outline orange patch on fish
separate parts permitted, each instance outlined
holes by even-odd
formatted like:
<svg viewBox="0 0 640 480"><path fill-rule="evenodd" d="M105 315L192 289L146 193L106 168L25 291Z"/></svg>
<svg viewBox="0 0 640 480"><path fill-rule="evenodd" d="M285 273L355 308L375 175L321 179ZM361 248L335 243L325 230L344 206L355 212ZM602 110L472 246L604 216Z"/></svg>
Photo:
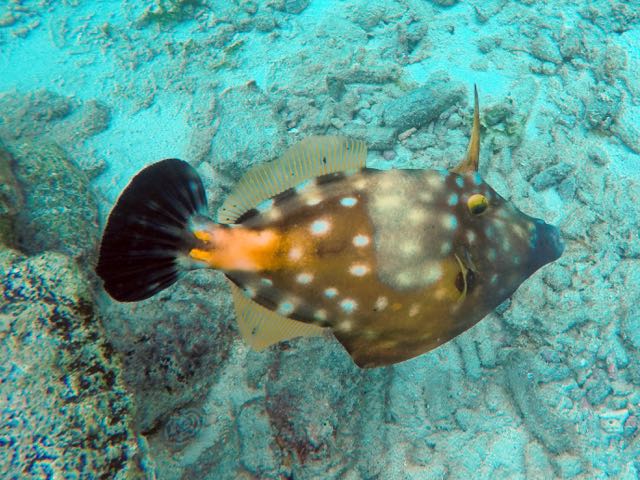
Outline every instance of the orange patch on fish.
<svg viewBox="0 0 640 480"><path fill-rule="evenodd" d="M208 231L194 231L195 237L202 242L200 246L190 250L189 255L194 260L205 263L212 268L234 271L259 271L274 267L276 263L275 251L278 247L278 234L271 230L258 231L242 228L227 228L216 226Z"/></svg>

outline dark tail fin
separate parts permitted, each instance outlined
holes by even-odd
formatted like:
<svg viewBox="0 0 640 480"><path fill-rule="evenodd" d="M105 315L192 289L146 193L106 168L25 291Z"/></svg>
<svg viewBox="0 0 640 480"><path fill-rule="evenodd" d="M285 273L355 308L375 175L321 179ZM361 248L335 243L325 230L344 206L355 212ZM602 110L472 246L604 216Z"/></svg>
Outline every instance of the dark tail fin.
<svg viewBox="0 0 640 480"><path fill-rule="evenodd" d="M206 206L206 197L202 182L194 168L184 161L176 159L167 159L148 166L136 175L121 194L109 217L102 239L96 272L103 279L105 290L115 299L122 302L139 301L150 297L174 283L180 272L179 257L195 246L196 240L189 227L191 219L202 214Z"/></svg>

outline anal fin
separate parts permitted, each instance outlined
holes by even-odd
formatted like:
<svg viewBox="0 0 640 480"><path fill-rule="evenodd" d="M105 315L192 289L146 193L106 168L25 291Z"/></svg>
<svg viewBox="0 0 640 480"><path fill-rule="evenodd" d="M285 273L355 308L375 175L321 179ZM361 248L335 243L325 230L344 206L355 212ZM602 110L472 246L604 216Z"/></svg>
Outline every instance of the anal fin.
<svg viewBox="0 0 640 480"><path fill-rule="evenodd" d="M256 351L260 351L272 345L288 339L305 336L324 336L325 329L318 326L304 323L284 317L256 303L244 295L239 287L229 281L232 293L239 329L245 341Z"/></svg>

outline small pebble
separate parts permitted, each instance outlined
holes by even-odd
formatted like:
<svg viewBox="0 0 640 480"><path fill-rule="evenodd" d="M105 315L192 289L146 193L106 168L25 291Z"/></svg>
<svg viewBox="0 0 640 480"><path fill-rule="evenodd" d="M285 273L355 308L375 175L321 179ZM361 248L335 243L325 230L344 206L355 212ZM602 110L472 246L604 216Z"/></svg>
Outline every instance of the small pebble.
<svg viewBox="0 0 640 480"><path fill-rule="evenodd" d="M403 132L398 135L398 139L401 141L403 141L405 140L415 133L418 130L414 127L411 128Z"/></svg>
<svg viewBox="0 0 640 480"><path fill-rule="evenodd" d="M600 414L600 426L605 432L613 434L622 434L624 430L624 425L626 421L629 416L629 413L627 409L620 410L604 412Z"/></svg>
<svg viewBox="0 0 640 480"><path fill-rule="evenodd" d="M388 161L394 160L396 157L396 152L392 150L385 150L383 153L383 158Z"/></svg>

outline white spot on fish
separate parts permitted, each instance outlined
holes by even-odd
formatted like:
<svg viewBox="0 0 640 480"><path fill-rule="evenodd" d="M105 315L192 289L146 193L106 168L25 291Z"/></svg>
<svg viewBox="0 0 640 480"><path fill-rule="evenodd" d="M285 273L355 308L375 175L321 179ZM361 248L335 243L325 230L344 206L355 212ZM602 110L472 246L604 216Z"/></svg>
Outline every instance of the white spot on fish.
<svg viewBox="0 0 640 480"><path fill-rule="evenodd" d="M504 221L500 221L500 223L496 223L495 225L497 232L496 236L504 238L508 237L509 235L507 231L507 225Z"/></svg>
<svg viewBox="0 0 640 480"><path fill-rule="evenodd" d="M479 173L477 173L477 172L473 174L472 178L474 185L478 186L482 184L482 179Z"/></svg>
<svg viewBox="0 0 640 480"><path fill-rule="evenodd" d="M384 193L387 193L390 191L396 191L396 183L398 174L394 170L383 175L380 179L378 185L378 189L388 191Z"/></svg>
<svg viewBox="0 0 640 480"><path fill-rule="evenodd" d="M345 197L340 200L340 203L342 206L349 207L355 206L357 203L357 199L354 197Z"/></svg>
<svg viewBox="0 0 640 480"><path fill-rule="evenodd" d="M418 197L419 197L420 200L426 203L428 203L432 202L433 198L433 194L430 192L421 192Z"/></svg>
<svg viewBox="0 0 640 480"><path fill-rule="evenodd" d="M431 173L427 176L426 181L427 185L432 189L438 189L442 188L443 184L443 180L442 176L438 175L433 175L435 174Z"/></svg>
<svg viewBox="0 0 640 480"><path fill-rule="evenodd" d="M386 210L397 209L401 207L403 198L397 195L379 195L375 197L375 209Z"/></svg>
<svg viewBox="0 0 640 480"><path fill-rule="evenodd" d="M363 178L362 178L355 180L353 183L353 187L357 190L362 190L366 188L367 184L366 180Z"/></svg>
<svg viewBox="0 0 640 480"><path fill-rule="evenodd" d="M448 197L448 202L447 202L449 206L456 206L458 203L458 195L454 193Z"/></svg>
<svg viewBox="0 0 640 480"><path fill-rule="evenodd" d="M350 267L349 271L352 275L357 276L363 276L369 272L369 267L365 265L361 264L355 264Z"/></svg>
<svg viewBox="0 0 640 480"><path fill-rule="evenodd" d="M477 238L477 236L475 232L471 230L467 230L465 233L467 240L470 243L474 243Z"/></svg>
<svg viewBox="0 0 640 480"><path fill-rule="evenodd" d="M279 304L277 309L277 313L281 315L286 316L290 315L294 310L294 305L292 302L288 301L284 301Z"/></svg>
<svg viewBox="0 0 640 480"><path fill-rule="evenodd" d="M330 287L324 290L324 295L328 298L333 298L337 296L338 295L338 291L337 289L333 287Z"/></svg>
<svg viewBox="0 0 640 480"><path fill-rule="evenodd" d="M344 320L337 324L337 329L344 332L350 332L353 328L353 322L349 320Z"/></svg>
<svg viewBox="0 0 640 480"><path fill-rule="evenodd" d="M449 310L452 313L454 313L458 311L463 304L465 302L454 302L454 303L450 305Z"/></svg>
<svg viewBox="0 0 640 480"><path fill-rule="evenodd" d="M250 286L245 286L243 289L243 291L247 297L251 298L255 298L256 294L257 294L256 289Z"/></svg>
<svg viewBox="0 0 640 480"><path fill-rule="evenodd" d="M322 197L319 195L315 193L308 193L303 195L303 197L304 201L307 206L313 206L317 205L322 201Z"/></svg>
<svg viewBox="0 0 640 480"><path fill-rule="evenodd" d="M421 224L426 220L427 216L426 211L423 209L413 209L408 213L407 217L408 221L409 221L415 225Z"/></svg>
<svg viewBox="0 0 640 480"><path fill-rule="evenodd" d="M457 223L457 219L454 215L450 214L444 214L441 221L443 227L449 230L453 230L457 227L458 221Z"/></svg>
<svg viewBox="0 0 640 480"><path fill-rule="evenodd" d="M527 232L521 226L517 224L513 224L511 228L512 228L513 233L519 237L520 238L524 238L527 236Z"/></svg>
<svg viewBox="0 0 640 480"><path fill-rule="evenodd" d="M463 177L458 175L455 180L456 184L459 188L463 188L464 186L464 181Z"/></svg>
<svg viewBox="0 0 640 480"><path fill-rule="evenodd" d="M437 300L441 300L445 298L447 294L447 289L443 287L436 289L434 293L434 298Z"/></svg>
<svg viewBox="0 0 640 480"><path fill-rule="evenodd" d="M412 284L414 280L413 277L409 271L404 271L399 273L395 276L395 280L398 286L405 287L406 287Z"/></svg>
<svg viewBox="0 0 640 480"><path fill-rule="evenodd" d="M387 297L383 296L379 296L376 300L374 307L376 311L381 311L385 309L388 305L388 301Z"/></svg>
<svg viewBox="0 0 640 480"><path fill-rule="evenodd" d="M363 247L369 244L370 240L368 236L362 234L358 234L353 238L353 242L354 246L359 247Z"/></svg>
<svg viewBox="0 0 640 480"><path fill-rule="evenodd" d="M301 259L303 255L303 250L299 247L293 247L289 250L288 257L291 260L296 261Z"/></svg>
<svg viewBox="0 0 640 480"><path fill-rule="evenodd" d="M326 310L322 309L321 309L314 311L314 319L317 321L321 322L326 321L327 317L327 313Z"/></svg>
<svg viewBox="0 0 640 480"><path fill-rule="evenodd" d="M330 228L330 224L327 220L323 219L313 221L310 228L312 235L323 235L328 232Z"/></svg>
<svg viewBox="0 0 640 480"><path fill-rule="evenodd" d="M262 284L269 287L273 285L273 281L267 278L262 278L261 281Z"/></svg>
<svg viewBox="0 0 640 480"><path fill-rule="evenodd" d="M352 313L357 309L358 305L356 301L350 298L345 298L340 302L340 306L344 312L348 314Z"/></svg>
<svg viewBox="0 0 640 480"><path fill-rule="evenodd" d="M418 304L412 304L409 310L409 316L412 317L416 316L419 312L420 308L420 305Z"/></svg>
<svg viewBox="0 0 640 480"><path fill-rule="evenodd" d="M296 281L301 284L306 284L304 285L311 283L313 279L313 275L309 273L305 272L298 274L296 278Z"/></svg>
<svg viewBox="0 0 640 480"><path fill-rule="evenodd" d="M442 274L442 269L441 265L437 262L430 262L423 268L423 278L425 282L433 283L437 281L441 278Z"/></svg>
<svg viewBox="0 0 640 480"><path fill-rule="evenodd" d="M395 340L392 339L388 340L384 340L379 342L377 347L381 350L386 350L397 349L400 344L401 343Z"/></svg>
<svg viewBox="0 0 640 480"><path fill-rule="evenodd" d="M282 213L280 209L275 207L274 207L269 210L266 213L267 218L272 221L277 220L278 220L282 217Z"/></svg>
<svg viewBox="0 0 640 480"><path fill-rule="evenodd" d="M412 240L410 240L403 242L400 246L400 251L403 255L408 257L411 256L416 255L419 251L420 250L419 246L417 242Z"/></svg>
<svg viewBox="0 0 640 480"><path fill-rule="evenodd" d="M362 332L362 334L366 339L371 340L376 339L374 338L378 337L378 333L375 330L369 329L364 329Z"/></svg>
<svg viewBox="0 0 640 480"><path fill-rule="evenodd" d="M495 261L497 257L497 253L495 249L493 248L491 248L487 250L487 259L492 262L494 262Z"/></svg>
<svg viewBox="0 0 640 480"><path fill-rule="evenodd" d="M445 255L449 254L451 252L452 246L451 242L446 242L446 241L442 243L440 247L440 254L444 256Z"/></svg>

